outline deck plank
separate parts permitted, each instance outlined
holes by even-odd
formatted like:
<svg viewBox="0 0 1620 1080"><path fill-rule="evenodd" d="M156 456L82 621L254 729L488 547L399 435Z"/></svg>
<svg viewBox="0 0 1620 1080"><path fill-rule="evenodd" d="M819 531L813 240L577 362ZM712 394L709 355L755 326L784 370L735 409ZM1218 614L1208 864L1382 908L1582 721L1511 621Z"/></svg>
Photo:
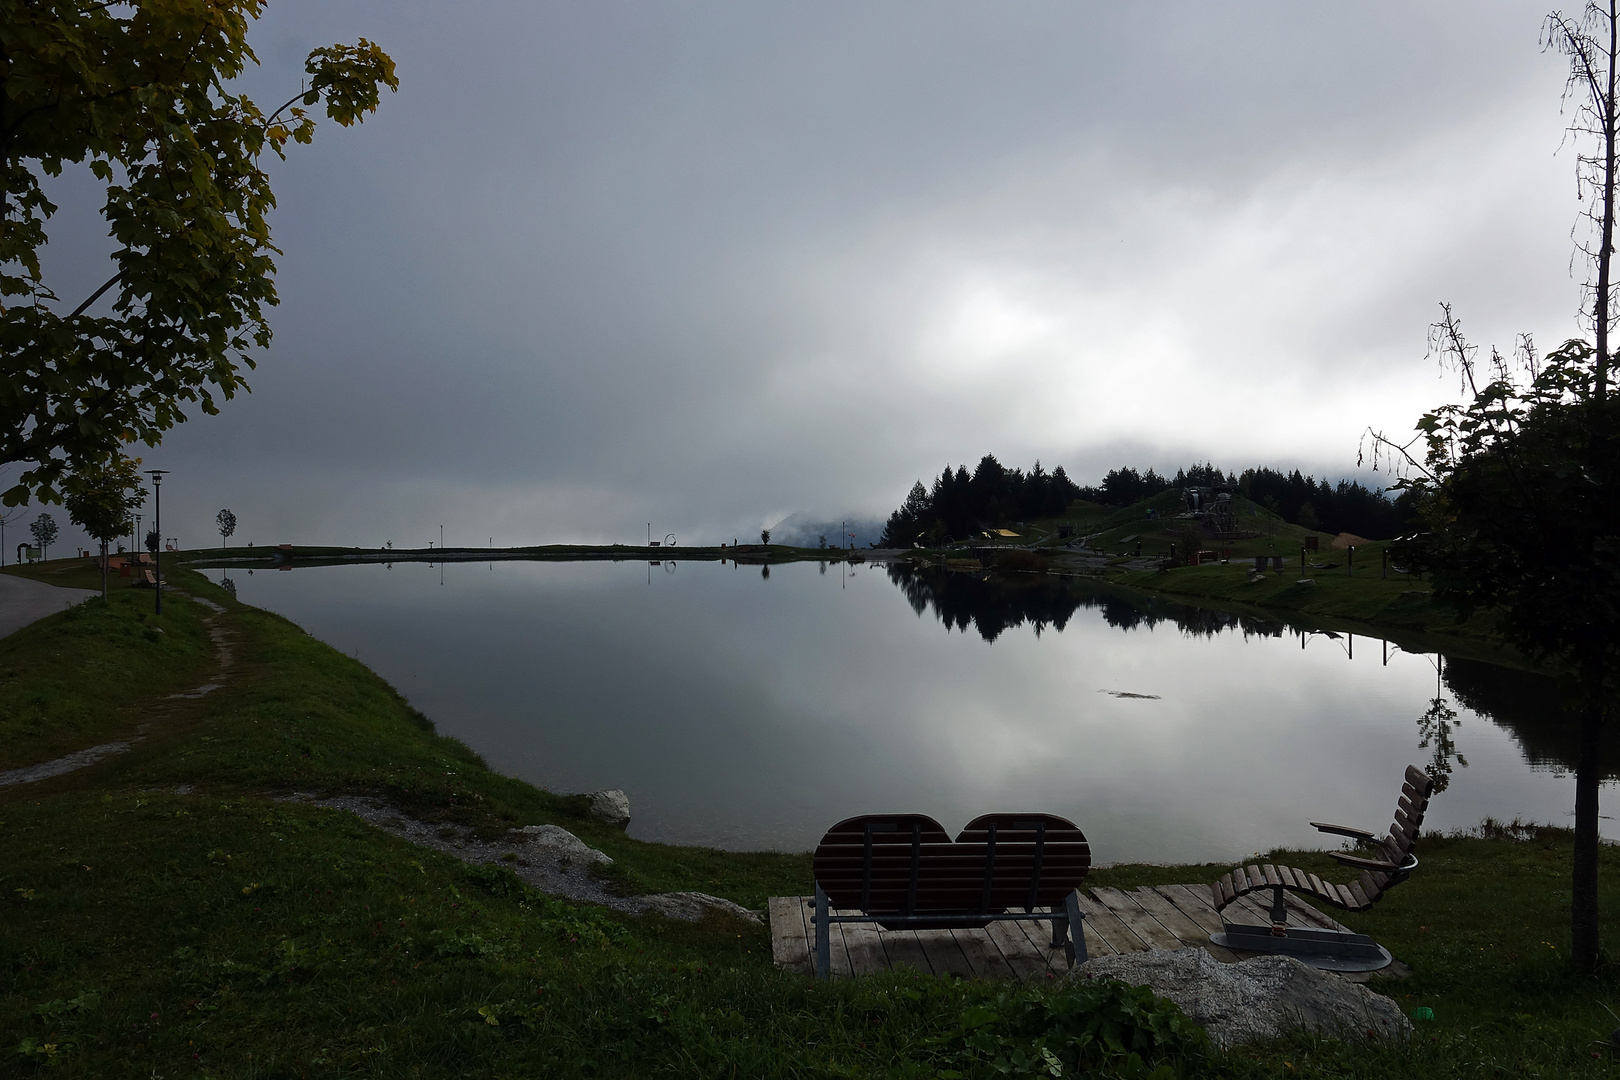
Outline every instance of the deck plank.
<svg viewBox="0 0 1620 1080"><path fill-rule="evenodd" d="M982 929L927 931L883 931L873 923L834 923L831 927L832 977L844 978L907 966L930 974L1031 981L1064 975L1069 966L1064 947L1050 947L1051 922L1001 921ZM1126 890L1101 887L1078 891L1088 954L1094 957L1159 948L1202 947L1224 963L1254 954L1233 952L1208 943L1208 934L1220 931L1224 916L1215 910L1207 884L1185 884ZM772 897L769 906L773 958L779 967L809 974L814 972L813 900L808 897ZM1344 931L1343 925L1291 893L1287 897L1291 924ZM1269 896L1258 894L1237 899L1224 912L1232 921L1268 924Z"/></svg>
<svg viewBox="0 0 1620 1080"><path fill-rule="evenodd" d="M1129 895L1121 890L1105 887L1099 887L1091 890L1094 897L1116 915L1139 938L1151 949L1175 949L1181 947L1181 942L1176 934L1164 926Z"/></svg>
<svg viewBox="0 0 1620 1080"><path fill-rule="evenodd" d="M951 930L916 930L917 939L929 961L930 967L935 975L950 974L965 977L973 976L974 970Z"/></svg>
<svg viewBox="0 0 1620 1080"><path fill-rule="evenodd" d="M1039 958L1044 966L1042 972L1037 974L1036 979L1048 976L1063 976L1070 968L1065 946L1051 947L1051 922L1039 922L1018 921L1004 924L1011 926L1024 936L1031 954ZM1036 908L1037 913L1044 909Z"/></svg>
<svg viewBox="0 0 1620 1080"><path fill-rule="evenodd" d="M1202 886L1169 886L1147 887L1132 892L1132 896L1156 914L1160 921L1173 928L1184 945L1204 948L1220 963L1233 963L1243 958L1240 954L1210 941L1209 936L1224 929L1222 919L1214 909L1210 898Z"/></svg>
<svg viewBox="0 0 1620 1080"><path fill-rule="evenodd" d="M778 967L797 972L814 972L813 962L810 952L810 942L803 919L802 905L793 897L770 897L768 904L773 960Z"/></svg>
<svg viewBox="0 0 1620 1080"><path fill-rule="evenodd" d="M892 966L879 932L875 924L867 923L833 923L834 928L841 928L851 970L856 975L867 975L887 970ZM860 911L839 909L834 914L845 915L859 915Z"/></svg>
<svg viewBox="0 0 1620 1080"><path fill-rule="evenodd" d="M1291 920L1298 919L1311 926L1348 933L1348 928L1329 915L1306 902L1303 898L1293 894L1287 894L1286 901Z"/></svg>
<svg viewBox="0 0 1620 1080"><path fill-rule="evenodd" d="M991 938L987 927L983 929L964 929L951 932L958 946L971 969L973 977L991 979L1020 979L997 945Z"/></svg>
<svg viewBox="0 0 1620 1080"><path fill-rule="evenodd" d="M1221 932L1224 928L1222 916L1214 908L1210 898L1200 886L1168 885L1155 887L1154 891L1176 906L1177 910L1202 928L1208 934Z"/></svg>
<svg viewBox="0 0 1620 1080"><path fill-rule="evenodd" d="M894 930L881 932L882 943L891 968L908 967L926 974L936 974L916 931L906 930Z"/></svg>
<svg viewBox="0 0 1620 1080"><path fill-rule="evenodd" d="M1088 928L1094 930L1110 947L1110 952L1116 954L1144 951L1150 947L1140 938L1106 906L1082 890L1079 894L1079 905Z"/></svg>
<svg viewBox="0 0 1620 1080"><path fill-rule="evenodd" d="M1005 961L1020 981L1042 980L1049 969L1044 957L1032 948L1029 938L1019 928L1019 923L1007 921L992 922L983 932L989 941L999 949Z"/></svg>
<svg viewBox="0 0 1620 1080"><path fill-rule="evenodd" d="M1180 946L1202 946L1206 943L1209 932L1199 923L1184 913L1170 900L1153 888L1134 889L1129 896L1171 933L1175 935Z"/></svg>

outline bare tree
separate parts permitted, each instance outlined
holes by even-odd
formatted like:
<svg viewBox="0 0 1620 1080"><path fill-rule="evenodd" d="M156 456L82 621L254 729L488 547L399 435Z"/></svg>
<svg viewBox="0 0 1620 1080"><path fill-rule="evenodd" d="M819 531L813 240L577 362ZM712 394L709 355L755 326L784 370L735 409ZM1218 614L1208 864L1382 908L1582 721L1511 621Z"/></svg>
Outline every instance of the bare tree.
<svg viewBox="0 0 1620 1080"><path fill-rule="evenodd" d="M1595 353L1593 394L1599 401L1606 397L1612 356L1610 338L1615 316L1612 262L1614 248L1617 136L1620 132L1616 109L1616 60L1620 29L1620 0L1589 0L1578 20L1554 11L1548 18L1543 31L1543 45L1568 57L1569 69L1564 96L1566 110L1574 102L1568 135L1576 150L1578 196L1585 206L1574 234L1577 253L1589 267L1587 310Z"/></svg>
<svg viewBox="0 0 1620 1080"><path fill-rule="evenodd" d="M1553 12L1544 25L1541 44L1569 61L1564 100L1582 210L1573 232L1575 257L1586 270L1580 310L1591 340L1570 340L1540 359L1528 336L1521 336L1512 362L1492 348L1486 364L1465 337L1449 304L1430 331L1430 352L1460 374L1467 404L1441 406L1421 417L1414 438L1401 442L1369 429L1374 467L1386 456L1401 478L1397 485L1414 494L1428 530L1402 543L1402 560L1433 573L1435 599L1466 613L1484 608L1500 612L1505 639L1566 675L1579 716L1572 885L1571 959L1577 971L1593 972L1599 960L1598 854L1602 746L1620 666L1620 570L1612 556L1620 494L1620 458L1613 433L1620 424L1620 404L1608 391L1613 359L1616 160L1620 134L1616 105L1617 58L1620 54L1620 0L1589 0L1577 19Z"/></svg>

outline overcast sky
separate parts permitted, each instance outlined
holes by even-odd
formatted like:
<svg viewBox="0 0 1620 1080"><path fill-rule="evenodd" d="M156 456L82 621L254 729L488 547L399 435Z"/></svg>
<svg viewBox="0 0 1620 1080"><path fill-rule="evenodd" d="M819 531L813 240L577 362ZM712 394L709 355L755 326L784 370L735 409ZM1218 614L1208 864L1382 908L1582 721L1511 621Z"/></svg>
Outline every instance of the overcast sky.
<svg viewBox="0 0 1620 1080"><path fill-rule="evenodd" d="M1449 300L1476 341L1507 346L1524 330L1549 347L1578 332L1570 234L1578 207L1560 103L1565 62L1540 48L1541 3L888 3L272 2L252 38L263 66L246 81L267 106L292 95L311 47L368 36L396 58L401 87L358 129L323 125L314 144L273 162L281 304L251 394L175 430L144 464L168 469L163 532L201 546L220 506L238 514L238 541L423 545L444 527L450 544L640 541L647 526L694 544L748 535L790 513L886 515L915 480L993 452L1008 465L1063 465L1083 484L1115 465L1266 464L1345 476L1368 424L1399 432L1458 388L1425 354L1425 329ZM67 178L48 268L69 307L108 275L90 186Z"/></svg>

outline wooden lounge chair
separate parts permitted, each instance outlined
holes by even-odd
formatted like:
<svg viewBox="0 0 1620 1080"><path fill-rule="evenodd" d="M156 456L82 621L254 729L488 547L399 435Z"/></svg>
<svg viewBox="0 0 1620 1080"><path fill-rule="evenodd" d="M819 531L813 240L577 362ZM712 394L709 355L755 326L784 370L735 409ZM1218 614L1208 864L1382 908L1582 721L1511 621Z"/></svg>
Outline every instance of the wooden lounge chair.
<svg viewBox="0 0 1620 1080"><path fill-rule="evenodd" d="M1090 846L1077 826L1063 818L1042 814L991 814L974 819L953 841L937 822L923 815L870 815L843 820L828 831L814 853L816 961L817 978L827 978L830 965L830 929L833 922L874 922L886 929L963 929L984 927L994 920L1049 921L1053 927L1052 946L1066 945L1071 964L1087 959L1076 890L1090 869ZM832 914L833 909L857 910L860 914Z"/></svg>
<svg viewBox="0 0 1620 1080"><path fill-rule="evenodd" d="M1370 908L1387 891L1407 878L1419 864L1413 850L1435 782L1416 767L1408 766L1390 831L1382 838L1362 829L1311 821L1318 831L1349 837L1376 847L1378 858L1366 858L1342 852L1328 852L1329 856L1359 872L1347 886L1328 882L1299 869L1267 864L1236 868L1212 885L1212 901L1219 912L1240 897L1262 890L1271 890L1270 927L1224 923L1224 932L1210 936L1213 943L1237 950L1287 953L1317 967L1346 971L1377 970L1391 962L1390 954L1364 935L1288 927L1284 890L1292 890L1345 910L1360 911Z"/></svg>

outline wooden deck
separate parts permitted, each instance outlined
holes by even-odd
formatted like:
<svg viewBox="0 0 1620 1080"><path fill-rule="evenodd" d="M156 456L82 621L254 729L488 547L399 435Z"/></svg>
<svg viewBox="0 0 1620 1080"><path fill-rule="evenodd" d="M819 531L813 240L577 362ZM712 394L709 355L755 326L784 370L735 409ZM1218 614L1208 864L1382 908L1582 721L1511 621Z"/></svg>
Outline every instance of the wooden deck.
<svg viewBox="0 0 1620 1080"><path fill-rule="evenodd" d="M845 978L906 966L937 975L1025 980L1058 977L1069 969L1064 949L1050 947L1050 923L996 922L977 930L887 931L867 923L832 923L832 977ZM1089 957L1198 945L1223 962L1233 962L1255 954L1235 952L1210 944L1207 937L1222 928L1222 917L1212 906L1209 884L1146 887L1128 891L1102 887L1079 890ZM815 970L812 897L771 897L769 903L773 956L778 967L810 974ZM1343 931L1345 927L1291 894L1287 894L1290 924ZM1267 925L1270 921L1266 906L1244 896L1226 908L1232 921Z"/></svg>

